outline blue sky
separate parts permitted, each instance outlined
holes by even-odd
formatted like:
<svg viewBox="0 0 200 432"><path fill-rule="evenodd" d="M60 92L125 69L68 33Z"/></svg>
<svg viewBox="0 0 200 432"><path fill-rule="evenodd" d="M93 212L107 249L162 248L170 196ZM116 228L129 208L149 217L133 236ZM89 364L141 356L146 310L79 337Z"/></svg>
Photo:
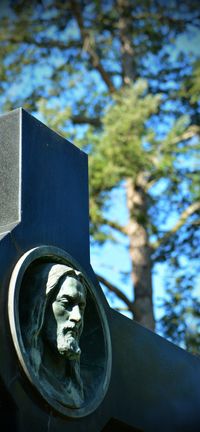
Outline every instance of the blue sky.
<svg viewBox="0 0 200 432"><path fill-rule="evenodd" d="M118 235L119 245L109 242L102 247L91 246L91 262L95 271L103 275L123 290L132 298L132 284L130 278L127 274L130 272L130 261L127 241L123 237ZM50 69L51 61L62 64L63 60L59 55L55 58L50 56L48 66L46 63L46 59L44 59L44 63L36 66L35 68L27 67L27 73L24 73L22 79L12 83L6 96L12 98L21 93L26 96L28 100L32 83L37 83L37 86L42 85L47 82L50 74ZM199 55L200 39L200 32L195 32L191 25L188 35L183 35L178 37L176 50L170 51L170 55L175 57L184 47L184 51L191 52L191 55ZM107 217L115 220L117 215L118 222L125 223L128 218L125 200L125 195L122 187L114 190L112 194L112 204L107 213ZM163 312L158 306L160 300L165 294L163 281L167 270L164 264L156 266L153 276L154 293L155 313L157 320ZM70 106L77 93L80 97L82 83L78 78L78 70L77 73L77 82L73 84L66 100L66 93L63 99L60 96L59 103L63 106L67 104ZM177 214L173 214L168 221L169 226L174 223ZM125 305L115 298L114 305L118 307ZM94 79L98 87L99 79L96 73ZM54 100L50 94L49 98L54 104ZM123 278L119 270L123 271ZM36 115L42 120L41 115ZM64 38L68 35L63 33ZM155 70L158 65L155 64Z"/></svg>

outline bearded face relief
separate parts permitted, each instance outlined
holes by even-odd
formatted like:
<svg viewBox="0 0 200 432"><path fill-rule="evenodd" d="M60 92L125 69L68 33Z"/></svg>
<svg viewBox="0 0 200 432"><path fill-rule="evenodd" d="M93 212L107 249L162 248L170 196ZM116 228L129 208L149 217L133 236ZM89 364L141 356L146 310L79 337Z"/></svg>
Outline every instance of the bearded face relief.
<svg viewBox="0 0 200 432"><path fill-rule="evenodd" d="M10 279L8 308L10 326L14 344L19 360L27 377L47 403L59 413L75 418L81 417L93 412L102 400L108 387L111 369L111 348L109 330L102 298L98 289L76 261L64 251L52 246L40 246L25 253L16 264Z"/></svg>
<svg viewBox="0 0 200 432"><path fill-rule="evenodd" d="M31 324L28 338L30 345L30 358L36 376L39 378L40 382L44 381L46 389L51 395L54 394L54 399L58 402L66 406L74 408L78 408L84 404L84 389L81 375L80 364L81 348L80 350L79 343L84 324L84 313L86 305L86 283L81 272L63 264L48 263L37 266L37 272L31 273L31 277L27 285L31 284L35 293L38 293L33 304L30 323Z"/></svg>
<svg viewBox="0 0 200 432"><path fill-rule="evenodd" d="M79 341L83 328L83 320L86 301L85 289L80 281L71 276L67 276L61 283L58 293L55 300L52 305L53 312L57 326L57 348L59 353L70 360L79 360L81 352L79 345Z"/></svg>

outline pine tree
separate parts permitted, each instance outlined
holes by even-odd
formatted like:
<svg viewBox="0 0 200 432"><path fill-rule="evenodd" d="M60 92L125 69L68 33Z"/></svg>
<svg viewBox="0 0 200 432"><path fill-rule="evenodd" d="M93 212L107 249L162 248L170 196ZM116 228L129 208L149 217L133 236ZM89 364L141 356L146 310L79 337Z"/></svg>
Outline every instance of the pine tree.
<svg viewBox="0 0 200 432"><path fill-rule="evenodd" d="M191 25L197 28L200 20L197 1L181 3L171 0L167 8L162 1L155 2L146 0L132 2L128 0L104 1L82 1L56 2L52 0L27 2L23 0L8 3L1 17L0 48L1 67L0 77L2 94L0 101L3 110L9 110L21 105L33 113L38 113L47 124L79 145L90 153L90 190L91 232L94 239L100 244L115 236L115 232L119 232L128 239L131 267L133 294L131 298L112 283L99 274L99 280L122 300L137 321L153 330L155 326L153 303L152 271L156 262L166 262L175 273L180 272L180 260L188 263L191 258L196 264L197 256L196 251L198 239L197 227L199 218L200 202L196 161L199 150L199 106L197 96L199 59L192 63L194 59L186 53L177 54L176 46L179 35L189 32ZM109 202L112 190L124 185L129 218L128 223L122 227L117 220L108 220L105 209ZM173 277L170 304L166 305L167 314L175 302L174 295L183 289L187 296L190 290L184 279ZM163 326L166 335L179 342L177 335L169 330L170 322L166 320ZM173 213L176 223L170 227L169 218ZM173 258L178 263L174 267Z"/></svg>

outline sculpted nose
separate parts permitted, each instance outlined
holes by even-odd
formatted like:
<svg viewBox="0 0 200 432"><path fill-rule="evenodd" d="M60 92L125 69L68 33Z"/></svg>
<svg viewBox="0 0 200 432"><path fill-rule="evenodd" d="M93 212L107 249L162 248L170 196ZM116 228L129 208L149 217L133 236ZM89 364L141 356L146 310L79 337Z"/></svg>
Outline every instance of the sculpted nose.
<svg viewBox="0 0 200 432"><path fill-rule="evenodd" d="M71 321L78 322L81 320L81 316L80 309L78 305L75 305L72 310L71 313L70 317Z"/></svg>

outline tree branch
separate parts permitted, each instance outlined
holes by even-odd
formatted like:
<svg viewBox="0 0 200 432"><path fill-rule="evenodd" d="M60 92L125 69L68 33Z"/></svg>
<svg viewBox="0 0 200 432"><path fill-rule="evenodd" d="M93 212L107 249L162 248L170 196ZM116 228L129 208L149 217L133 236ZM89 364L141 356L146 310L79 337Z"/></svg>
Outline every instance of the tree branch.
<svg viewBox="0 0 200 432"><path fill-rule="evenodd" d="M79 42L72 40L74 41L69 41L66 43L61 41L57 39L56 40L44 38L43 40L38 41L32 37L27 35L15 34L14 33L9 35L5 33L4 34L0 34L0 41L1 43L5 42L8 43L17 44L24 43L30 45L34 45L41 48L56 48L64 50L71 48L81 48L81 46Z"/></svg>
<svg viewBox="0 0 200 432"><path fill-rule="evenodd" d="M168 231L159 239L155 242L151 244L151 248L155 251L156 250L162 245L182 227L190 216L198 210L200 210L200 201L197 201L189 206L187 209L182 212L178 221L174 226L173 228Z"/></svg>
<svg viewBox="0 0 200 432"><path fill-rule="evenodd" d="M102 217L102 223L109 226L109 227L114 229L122 234L127 235L128 233L127 229L126 227L121 225L114 221L109 220L104 217L103 219Z"/></svg>
<svg viewBox="0 0 200 432"><path fill-rule="evenodd" d="M98 274L96 274L97 277L100 283L101 283L109 289L109 291L113 292L114 294L128 306L128 310L134 315L135 311L134 309L134 305L122 291L102 276Z"/></svg>
<svg viewBox="0 0 200 432"><path fill-rule="evenodd" d="M81 8L77 2L73 0L71 2L71 9L74 16L77 22L80 32L82 40L82 44L83 50L85 50L89 54L91 62L93 66L100 74L103 80L111 93L115 92L115 88L108 74L105 70L100 60L100 59L91 43L91 37L89 31L85 29L83 20L81 12Z"/></svg>
<svg viewBox="0 0 200 432"><path fill-rule="evenodd" d="M198 134L199 134L200 130L199 126L194 125L187 128L189 129L185 131L180 135L173 139L171 143L174 144L179 143L181 141L186 141L192 138Z"/></svg>
<svg viewBox="0 0 200 432"><path fill-rule="evenodd" d="M95 117L92 118L86 117L82 115L73 115L71 118L72 122L75 124L89 124L98 128L100 128L102 125L102 123L99 118Z"/></svg>

